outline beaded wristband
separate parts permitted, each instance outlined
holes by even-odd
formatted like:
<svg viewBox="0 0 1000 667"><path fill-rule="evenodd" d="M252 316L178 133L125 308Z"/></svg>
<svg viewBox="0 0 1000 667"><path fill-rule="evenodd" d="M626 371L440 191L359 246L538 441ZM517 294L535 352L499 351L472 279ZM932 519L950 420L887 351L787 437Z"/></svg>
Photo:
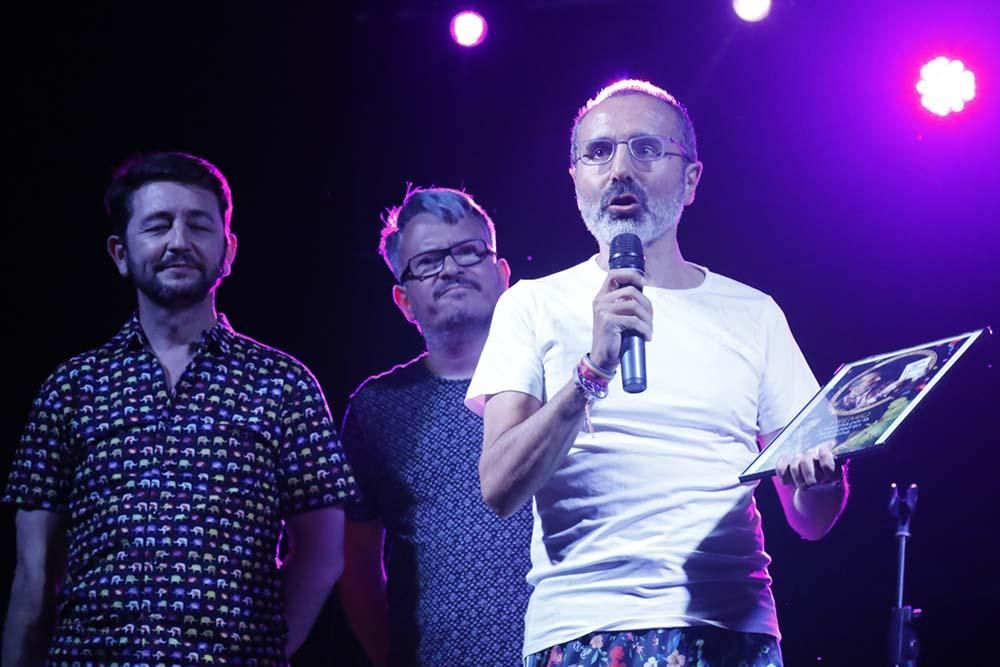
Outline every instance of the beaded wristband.
<svg viewBox="0 0 1000 667"><path fill-rule="evenodd" d="M574 381L578 391L582 394L589 404L597 400L605 398L608 394L609 384L609 379L599 374L581 359L581 362L577 365L574 377Z"/></svg>
<svg viewBox="0 0 1000 667"><path fill-rule="evenodd" d="M609 381L614 378L616 374L616 370L608 371L596 365L590 357L589 352L581 358L581 363L596 374Z"/></svg>
<svg viewBox="0 0 1000 667"><path fill-rule="evenodd" d="M607 386L599 384L577 372L575 379L575 384L588 403L592 403L596 400L605 398L608 394Z"/></svg>
<svg viewBox="0 0 1000 667"><path fill-rule="evenodd" d="M585 423L588 431L593 434L594 430L591 418L591 406L597 400L605 398L608 394L609 384L609 378L602 376L598 371L587 364L584 356L577 365L574 374L574 383L577 391L585 400L584 410L585 414Z"/></svg>

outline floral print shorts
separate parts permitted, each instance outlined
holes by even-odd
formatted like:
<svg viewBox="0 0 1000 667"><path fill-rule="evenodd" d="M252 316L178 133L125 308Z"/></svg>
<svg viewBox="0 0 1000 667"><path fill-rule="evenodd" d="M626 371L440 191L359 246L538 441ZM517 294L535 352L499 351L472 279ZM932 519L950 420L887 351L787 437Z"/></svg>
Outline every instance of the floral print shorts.
<svg viewBox="0 0 1000 667"><path fill-rule="evenodd" d="M558 645L526 657L523 667L783 667L778 640L770 635L738 632L707 626L632 631L595 632L575 640Z"/></svg>

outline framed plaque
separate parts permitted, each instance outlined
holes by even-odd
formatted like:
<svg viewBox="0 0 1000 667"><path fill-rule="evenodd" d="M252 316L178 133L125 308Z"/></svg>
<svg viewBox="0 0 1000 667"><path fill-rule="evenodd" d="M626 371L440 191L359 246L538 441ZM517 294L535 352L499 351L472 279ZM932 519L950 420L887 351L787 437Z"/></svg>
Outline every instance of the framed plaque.
<svg viewBox="0 0 1000 667"><path fill-rule="evenodd" d="M880 449L900 425L951 367L988 328L984 328L916 346L873 356L841 365L834 375L779 434L756 458L739 477L742 483L774 475L777 462L782 454L797 454L824 443L830 443L836 460L840 461L862 453Z"/></svg>

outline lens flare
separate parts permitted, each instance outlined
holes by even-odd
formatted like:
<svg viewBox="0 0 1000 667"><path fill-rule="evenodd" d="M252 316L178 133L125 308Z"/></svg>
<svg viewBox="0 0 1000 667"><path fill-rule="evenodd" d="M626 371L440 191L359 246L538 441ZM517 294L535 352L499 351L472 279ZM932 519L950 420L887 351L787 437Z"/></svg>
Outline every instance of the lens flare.
<svg viewBox="0 0 1000 667"><path fill-rule="evenodd" d="M486 37L487 29L487 24L483 16L473 11L464 11L455 15L450 21L450 33L455 42L464 47L473 47L482 43Z"/></svg>
<svg viewBox="0 0 1000 667"><path fill-rule="evenodd" d="M960 112L975 96L975 77L972 71L966 69L962 60L952 60L944 56L940 56L924 65L920 71L921 78L916 85L916 89L921 96L921 104L934 114L943 117L953 112Z"/></svg>

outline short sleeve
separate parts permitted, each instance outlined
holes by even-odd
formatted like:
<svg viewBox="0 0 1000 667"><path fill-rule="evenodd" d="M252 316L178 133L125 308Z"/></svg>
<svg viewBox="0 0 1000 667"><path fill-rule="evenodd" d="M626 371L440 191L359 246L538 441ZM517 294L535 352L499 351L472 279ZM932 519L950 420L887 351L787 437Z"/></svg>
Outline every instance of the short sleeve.
<svg viewBox="0 0 1000 667"><path fill-rule="evenodd" d="M495 309L488 337L465 398L466 407L482 417L486 401L493 395L506 391L516 391L529 394L544 402L544 370L542 353L537 342L535 326L535 302L530 287L530 281L522 281L501 295Z"/></svg>
<svg viewBox="0 0 1000 667"><path fill-rule="evenodd" d="M344 504L357 493L352 471L344 453L323 394L316 380L308 370L300 367L299 372L287 380L291 385L289 394L283 404L281 417L282 431L279 474L282 516L288 516L332 505Z"/></svg>
<svg viewBox="0 0 1000 667"><path fill-rule="evenodd" d="M354 471L358 488L358 492L345 507L347 517L354 521L370 521L379 517L377 494L379 485L377 453L365 427L365 404L363 396L364 388L360 388L352 398L348 406L343 423L342 436L344 449Z"/></svg>
<svg viewBox="0 0 1000 667"><path fill-rule="evenodd" d="M758 407L758 427L761 433L767 434L784 428L818 391L819 386L790 330L786 317L778 305L769 297L765 305L762 324L763 345L765 366L762 374Z"/></svg>
<svg viewBox="0 0 1000 667"><path fill-rule="evenodd" d="M68 425L74 409L72 399L72 384L67 371L59 369L44 383L34 401L14 458L2 501L26 509L40 509L59 511L67 508L72 487L74 460L72 452L72 433Z"/></svg>

